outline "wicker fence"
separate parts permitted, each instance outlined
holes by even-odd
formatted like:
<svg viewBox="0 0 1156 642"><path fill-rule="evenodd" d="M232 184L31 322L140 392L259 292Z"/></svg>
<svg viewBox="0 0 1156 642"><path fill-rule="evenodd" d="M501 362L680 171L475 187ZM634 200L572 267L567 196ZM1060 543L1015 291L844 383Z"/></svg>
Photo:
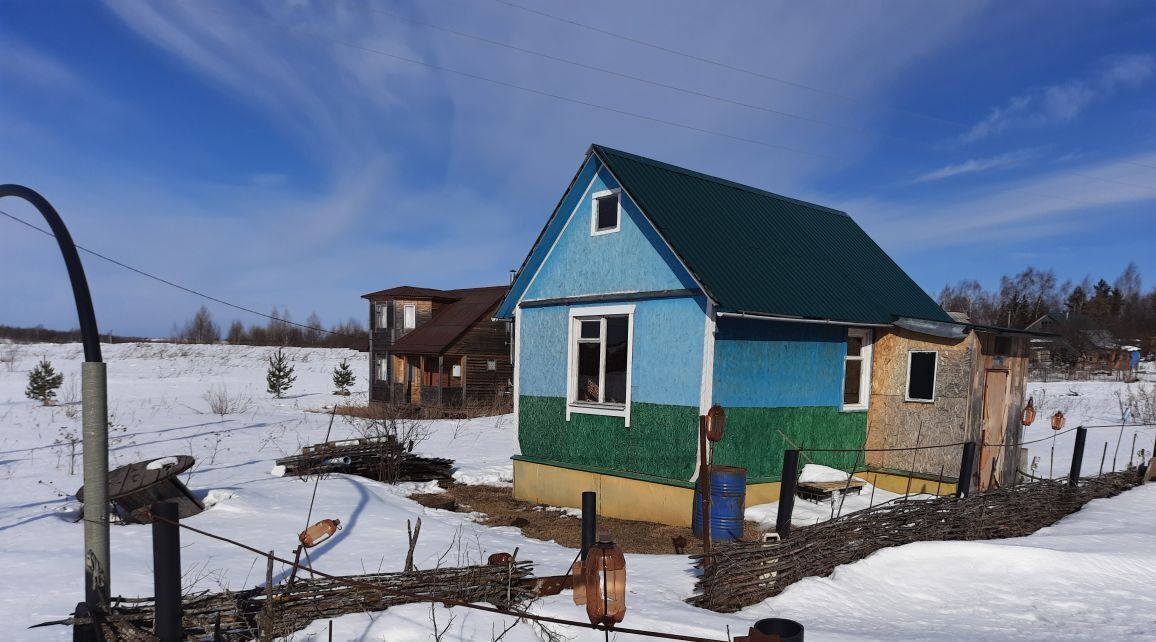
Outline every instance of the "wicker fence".
<svg viewBox="0 0 1156 642"><path fill-rule="evenodd" d="M694 556L703 573L698 582L697 594L687 601L697 606L720 612L733 612L776 595L804 577L822 577L831 574L837 566L858 561L880 549L921 541L944 540L985 540L1027 535L1076 511L1093 499L1114 496L1141 483L1139 473L1132 469L1083 480L1075 488L1062 481L1048 480L1004 488L960 498L952 496L928 500L898 501L859 511L827 522L795 529L786 541L715 543L708 565L701 556Z"/></svg>

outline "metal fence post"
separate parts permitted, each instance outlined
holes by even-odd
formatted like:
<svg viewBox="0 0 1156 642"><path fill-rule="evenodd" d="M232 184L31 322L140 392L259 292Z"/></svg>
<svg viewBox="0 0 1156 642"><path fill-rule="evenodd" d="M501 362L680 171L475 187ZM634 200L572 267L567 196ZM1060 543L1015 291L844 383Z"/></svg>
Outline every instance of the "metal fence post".
<svg viewBox="0 0 1156 642"><path fill-rule="evenodd" d="M957 497L967 497L970 493L976 449L976 442L966 442L963 446L963 452L960 467L959 477L957 483Z"/></svg>
<svg viewBox="0 0 1156 642"><path fill-rule="evenodd" d="M1068 482L1070 486L1074 487L1078 485L1078 481L1080 476L1082 461L1084 454L1087 431L1085 427L1078 427L1076 431L1076 439Z"/></svg>
<svg viewBox="0 0 1156 642"><path fill-rule="evenodd" d="M581 548L581 560L585 560L590 549L594 545L596 537L597 507L597 494L592 491L583 491L582 496Z"/></svg>
<svg viewBox="0 0 1156 642"><path fill-rule="evenodd" d="M180 542L179 528L176 523L179 519L178 505L173 502L157 502L152 504L151 510L154 517L152 525L155 608L154 621L154 635L162 642L178 642L184 639L182 621Z"/></svg>
<svg viewBox="0 0 1156 642"><path fill-rule="evenodd" d="M785 540L789 537L795 496L798 481L799 471L798 463L800 451L796 449L784 451L783 467L782 472L776 526L776 532L781 540Z"/></svg>

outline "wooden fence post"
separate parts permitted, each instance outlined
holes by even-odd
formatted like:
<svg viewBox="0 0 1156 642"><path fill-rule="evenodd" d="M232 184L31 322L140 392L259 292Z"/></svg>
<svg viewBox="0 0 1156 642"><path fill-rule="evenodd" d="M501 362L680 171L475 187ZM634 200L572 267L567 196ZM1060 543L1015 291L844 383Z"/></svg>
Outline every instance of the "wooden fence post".
<svg viewBox="0 0 1156 642"><path fill-rule="evenodd" d="M959 477L957 483L957 497L967 497L970 493L976 449L976 442L966 442L963 446L963 453L961 461Z"/></svg>
<svg viewBox="0 0 1156 642"><path fill-rule="evenodd" d="M799 473L799 459L800 451L796 449L784 451L784 457L781 478L780 492L776 524L776 532L781 540L787 540L790 534L791 520Z"/></svg>
<svg viewBox="0 0 1156 642"><path fill-rule="evenodd" d="M166 501L153 503L150 509L154 518L152 522L155 609L154 618L154 635L162 642L179 642L185 638L182 623L181 580L179 517L178 505L174 502Z"/></svg>
<svg viewBox="0 0 1156 642"><path fill-rule="evenodd" d="M1081 426L1076 429L1076 439L1068 482L1069 486L1074 487L1078 485L1087 434L1087 429Z"/></svg>

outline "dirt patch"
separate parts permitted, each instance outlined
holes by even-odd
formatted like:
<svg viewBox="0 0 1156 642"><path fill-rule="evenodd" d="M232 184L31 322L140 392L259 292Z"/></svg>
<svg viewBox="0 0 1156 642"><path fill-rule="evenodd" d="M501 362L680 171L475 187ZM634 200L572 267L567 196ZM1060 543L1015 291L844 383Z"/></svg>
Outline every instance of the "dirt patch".
<svg viewBox="0 0 1156 642"><path fill-rule="evenodd" d="M412 494L410 498L427 507L460 512L474 512L484 514L477 521L488 526L511 526L519 528L526 537L542 540L552 540L563 546L577 549L581 542L579 518L564 513L557 509L514 499L510 487L448 483L443 493ZM688 528L599 516L598 527L608 529L616 541L626 553L658 554L690 554L701 551L701 539ZM766 529L753 522L745 522L744 539L753 540L759 538Z"/></svg>

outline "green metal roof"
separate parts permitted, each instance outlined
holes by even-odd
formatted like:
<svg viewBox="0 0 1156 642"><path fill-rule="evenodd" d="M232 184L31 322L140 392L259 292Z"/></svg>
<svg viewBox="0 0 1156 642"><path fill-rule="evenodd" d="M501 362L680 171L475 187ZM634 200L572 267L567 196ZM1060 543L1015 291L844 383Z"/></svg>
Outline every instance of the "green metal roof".
<svg viewBox="0 0 1156 642"><path fill-rule="evenodd" d="M723 311L854 322L888 324L901 316L949 322L951 318L845 213L594 144L592 151L608 168Z"/></svg>

